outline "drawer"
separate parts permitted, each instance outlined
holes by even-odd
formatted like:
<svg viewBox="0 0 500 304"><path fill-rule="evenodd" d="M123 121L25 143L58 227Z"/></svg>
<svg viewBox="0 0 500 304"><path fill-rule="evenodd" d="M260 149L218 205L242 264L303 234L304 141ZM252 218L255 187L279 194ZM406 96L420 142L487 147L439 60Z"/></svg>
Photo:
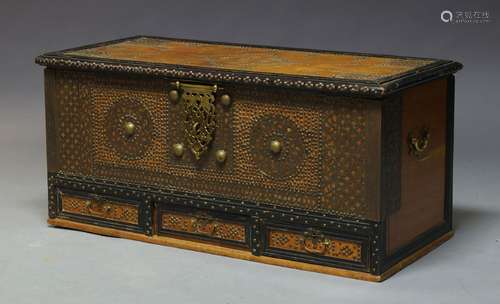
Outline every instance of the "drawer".
<svg viewBox="0 0 500 304"><path fill-rule="evenodd" d="M58 217L90 223L95 225L115 228L119 228L134 231L145 232L145 205L138 201L131 201L112 197L80 192L76 192L69 190L60 189L57 191Z"/></svg>
<svg viewBox="0 0 500 304"><path fill-rule="evenodd" d="M267 225L265 228L264 239L265 237L264 255L315 263L335 266L340 265L361 270L367 270L369 266L368 263L368 249L369 247L367 239L359 238L352 236L340 236L332 232L328 232L313 228L305 228L303 229L281 225Z"/></svg>
<svg viewBox="0 0 500 304"><path fill-rule="evenodd" d="M168 207L160 207L157 214L158 232L159 235L171 235L206 240L206 241L249 248L250 232L249 218L236 215L225 214L194 209L180 208L170 206Z"/></svg>

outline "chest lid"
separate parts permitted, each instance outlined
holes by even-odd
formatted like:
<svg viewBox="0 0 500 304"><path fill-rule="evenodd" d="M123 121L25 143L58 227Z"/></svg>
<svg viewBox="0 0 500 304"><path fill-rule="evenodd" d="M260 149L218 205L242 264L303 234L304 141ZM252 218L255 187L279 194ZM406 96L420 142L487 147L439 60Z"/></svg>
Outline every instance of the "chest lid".
<svg viewBox="0 0 500 304"><path fill-rule="evenodd" d="M212 81L231 83L242 83L327 91L350 95L373 97L381 97L416 83L453 73L463 66L459 63L448 60L327 51L271 47L210 42L142 36L138 36L44 54L36 58L37 63L51 67L147 74L199 81Z"/></svg>

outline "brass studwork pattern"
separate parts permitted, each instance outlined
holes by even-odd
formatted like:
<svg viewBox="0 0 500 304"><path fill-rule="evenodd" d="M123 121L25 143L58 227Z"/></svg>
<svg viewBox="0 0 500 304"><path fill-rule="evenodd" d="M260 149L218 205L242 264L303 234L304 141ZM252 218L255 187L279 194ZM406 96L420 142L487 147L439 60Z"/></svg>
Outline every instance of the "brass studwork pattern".
<svg viewBox="0 0 500 304"><path fill-rule="evenodd" d="M184 153L184 145L180 143L177 143L173 145L173 149L174 155L178 157L182 157Z"/></svg>
<svg viewBox="0 0 500 304"><path fill-rule="evenodd" d="M65 173L74 173L126 182L145 184L162 188L166 185L177 190L244 200L253 200L285 207L359 218L369 218L370 203L366 194L366 132L368 117L364 102L341 97L325 97L287 90L259 90L236 87L224 87L230 93L238 88L238 102L224 112L222 103L217 103L217 135L207 158L202 159L196 166L189 158L191 154L186 152L182 158L175 157L172 150L172 143L183 141L182 125L175 125L171 117L178 119L178 114L170 111L182 109L182 103L169 103L164 89L168 84L163 80L150 80L92 74L88 73L58 71L53 88L58 109L56 118L58 169ZM259 163L254 160L256 151L250 143L252 127L260 117L278 113L292 121L304 142L305 160L299 165L295 175L279 174L271 178L260 172ZM131 159L123 157L109 146L105 133L106 113L114 101L127 98L140 101L152 116L154 130L150 133L152 141L150 149L142 157ZM222 148L227 151L227 159L224 166L217 166L215 151ZM265 157L273 157L269 149L270 138L263 143ZM285 157L289 144L280 138L285 143L282 151L276 158ZM93 126L87 126L85 121L93 121ZM197 182L197 189L192 188L192 182Z"/></svg>
<svg viewBox="0 0 500 304"><path fill-rule="evenodd" d="M126 159L134 159L141 158L148 150L152 142L152 138L154 133L154 129L152 119L152 115L140 101L130 98L122 98L114 101L107 111L105 125L108 144L112 146L117 154Z"/></svg>
<svg viewBox="0 0 500 304"><path fill-rule="evenodd" d="M374 206L367 197L367 177L369 173L366 168L368 156L368 141L369 115L368 104L354 100L344 102L339 102L333 110L328 112L323 129L324 144L323 151L323 179L334 182L326 183L323 189L322 202L335 210L341 210L345 213L367 219Z"/></svg>
<svg viewBox="0 0 500 304"><path fill-rule="evenodd" d="M250 147L254 163L259 169L268 179L272 178L282 180L290 179L296 175L305 159L308 152L308 148L297 124L289 117L283 114L266 114L262 115L254 115L256 118L251 130L250 137Z"/></svg>
<svg viewBox="0 0 500 304"><path fill-rule="evenodd" d="M91 132L95 124L91 116L92 107L89 107L90 99L88 93L90 89L90 77L83 73L76 73L68 71L58 71L55 73L51 73L48 80L50 94L48 96L53 108L58 110L54 113L54 119L58 121L55 130L57 153L59 169L68 173L91 174L90 168L92 164L92 159L88 156L93 154L91 138ZM103 129L101 133L106 133Z"/></svg>

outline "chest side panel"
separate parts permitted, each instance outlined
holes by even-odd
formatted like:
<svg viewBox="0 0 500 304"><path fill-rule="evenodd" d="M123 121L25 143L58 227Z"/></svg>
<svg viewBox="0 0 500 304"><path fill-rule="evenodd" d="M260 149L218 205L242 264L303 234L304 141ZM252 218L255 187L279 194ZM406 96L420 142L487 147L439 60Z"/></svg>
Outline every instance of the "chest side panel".
<svg viewBox="0 0 500 304"><path fill-rule="evenodd" d="M377 103L343 97L316 95L303 91L263 88L248 86L223 86L223 92L230 95L232 102L228 107L218 100L214 102L214 134L207 150L198 160L187 148L179 151L179 145L186 147L186 108L182 100L169 100L168 89L172 81L152 78L63 71L52 71L45 74L48 80L47 101L50 113L49 167L51 171L102 178L230 199L250 201L286 208L373 220L379 220L380 107ZM277 153L270 145L277 140L281 147ZM219 161L221 149L225 152L224 162Z"/></svg>
<svg viewBox="0 0 500 304"><path fill-rule="evenodd" d="M399 210L388 217L388 253L393 253L398 249L407 244L423 233L445 222L445 167L446 155L447 87L447 79L439 79L410 89L402 94L402 131L400 135L401 149L401 200Z"/></svg>

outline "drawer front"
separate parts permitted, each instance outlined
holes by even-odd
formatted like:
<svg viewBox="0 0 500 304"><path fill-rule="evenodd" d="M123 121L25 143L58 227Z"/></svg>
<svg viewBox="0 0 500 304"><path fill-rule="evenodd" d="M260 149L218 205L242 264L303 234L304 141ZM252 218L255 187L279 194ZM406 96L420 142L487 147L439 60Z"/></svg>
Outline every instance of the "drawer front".
<svg viewBox="0 0 500 304"><path fill-rule="evenodd" d="M321 264L334 265L344 265L355 269L368 270L368 244L367 240L353 236L338 236L331 232L327 232L313 228L307 228L302 230L292 227L287 227L279 225L268 225L265 229L265 245L264 254L284 258L292 259Z"/></svg>
<svg viewBox="0 0 500 304"><path fill-rule="evenodd" d="M131 183L157 186L179 191L229 199L256 202L291 209L300 209L335 216L339 215L372 220L379 220L379 160L380 116L378 103L369 102L283 89L270 89L258 86L239 86L210 83L195 85L174 79L147 78L57 71L48 75L48 102L55 111L53 117L55 144L49 152L55 158L49 163L51 170Z"/></svg>
<svg viewBox="0 0 500 304"><path fill-rule="evenodd" d="M245 217L229 215L190 209L166 209L160 207L158 214L158 231L160 235L172 235L206 240L225 244L245 247L249 247L249 234L250 234L248 221Z"/></svg>
<svg viewBox="0 0 500 304"><path fill-rule="evenodd" d="M58 217L69 218L69 219L87 222L97 225L136 231L144 232L144 206L140 202L128 201L110 197L59 189L57 192L58 196Z"/></svg>

